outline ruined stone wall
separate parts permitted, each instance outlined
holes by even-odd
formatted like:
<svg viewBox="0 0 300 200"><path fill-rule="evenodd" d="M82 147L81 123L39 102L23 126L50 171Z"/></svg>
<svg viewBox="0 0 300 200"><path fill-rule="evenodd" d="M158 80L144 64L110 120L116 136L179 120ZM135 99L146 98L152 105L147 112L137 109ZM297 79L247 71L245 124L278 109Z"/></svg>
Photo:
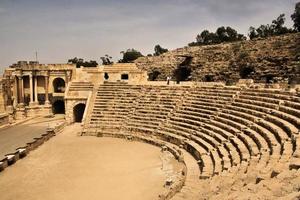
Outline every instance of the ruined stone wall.
<svg viewBox="0 0 300 200"><path fill-rule="evenodd" d="M289 34L282 36L272 37L265 39L259 39L251 41L246 41L207 46L193 47L185 47L168 52L160 56L147 57L143 57L136 60L136 64L140 69L147 70L148 74L156 70L160 72L157 80L165 80L167 76L173 75L173 70L185 60L185 57L193 57L190 66L192 70L191 80L198 81L207 81L207 76L212 77L213 81L232 81L236 82L239 78L251 78L258 82L265 82L267 77L273 77L274 82L294 81L298 78L297 82L299 83L300 71L300 33L295 34ZM244 68L249 68L255 71L251 73L246 77L240 77L240 71Z"/></svg>

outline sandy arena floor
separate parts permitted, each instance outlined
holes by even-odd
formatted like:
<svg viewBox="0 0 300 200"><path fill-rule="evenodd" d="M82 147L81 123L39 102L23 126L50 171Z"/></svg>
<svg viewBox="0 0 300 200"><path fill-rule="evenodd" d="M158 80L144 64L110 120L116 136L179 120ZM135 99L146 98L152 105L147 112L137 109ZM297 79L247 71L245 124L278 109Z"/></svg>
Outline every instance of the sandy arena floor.
<svg viewBox="0 0 300 200"><path fill-rule="evenodd" d="M115 200L151 200L156 199L158 194L162 191L165 175L161 168L162 166L160 149L147 144L135 142L130 142L119 139L88 137L79 137L76 133L79 129L79 125L77 124L69 127L63 132L51 139L36 150L32 151L27 157L0 173L0 188L1 200L14 200L18 199L27 200L71 200L92 199Z"/></svg>

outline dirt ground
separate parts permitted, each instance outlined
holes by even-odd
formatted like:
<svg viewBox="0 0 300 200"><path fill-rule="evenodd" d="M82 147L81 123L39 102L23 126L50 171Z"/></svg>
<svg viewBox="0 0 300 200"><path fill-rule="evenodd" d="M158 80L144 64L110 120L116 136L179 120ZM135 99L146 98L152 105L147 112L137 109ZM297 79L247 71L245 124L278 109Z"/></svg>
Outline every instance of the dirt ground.
<svg viewBox="0 0 300 200"><path fill-rule="evenodd" d="M147 144L135 142L131 142L119 139L88 137L79 137L76 132L81 128L76 124L69 127L37 149L31 152L27 157L0 173L0 188L1 200L13 200L17 199L28 200L71 200L92 199L115 200L150 200L157 199L157 195L163 190L165 175L162 170L162 165L160 149Z"/></svg>

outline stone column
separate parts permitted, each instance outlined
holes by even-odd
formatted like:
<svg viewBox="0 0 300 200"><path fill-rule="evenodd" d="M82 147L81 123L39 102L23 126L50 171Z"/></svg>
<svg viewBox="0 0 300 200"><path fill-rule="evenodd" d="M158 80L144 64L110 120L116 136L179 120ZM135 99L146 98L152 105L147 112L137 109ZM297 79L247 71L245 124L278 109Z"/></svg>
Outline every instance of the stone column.
<svg viewBox="0 0 300 200"><path fill-rule="evenodd" d="M24 103L24 92L23 81L23 77L22 76L18 76L19 84L18 83L19 89L18 87L19 93L18 97L19 95L19 104L23 105Z"/></svg>
<svg viewBox="0 0 300 200"><path fill-rule="evenodd" d="M7 83L7 106L12 106L12 102L13 104L12 99L11 84L11 81L10 76L6 77L8 78Z"/></svg>
<svg viewBox="0 0 300 200"><path fill-rule="evenodd" d="M45 103L44 110L44 114L51 116L53 115L52 111L52 107L49 100L49 75L46 75L45 78Z"/></svg>
<svg viewBox="0 0 300 200"><path fill-rule="evenodd" d="M65 80L66 85L67 85L69 81L68 72L69 71L65 71L65 78L66 82Z"/></svg>
<svg viewBox="0 0 300 200"><path fill-rule="evenodd" d="M19 101L18 92L18 79L16 75L14 78L14 92L13 90L14 96L14 107L16 107Z"/></svg>
<svg viewBox="0 0 300 200"><path fill-rule="evenodd" d="M30 91L30 103L32 106L33 102L33 77L31 73L29 76Z"/></svg>
<svg viewBox="0 0 300 200"><path fill-rule="evenodd" d="M19 76L17 77L18 81L18 98L19 100L15 115L15 118L18 120L24 119L26 117L26 113L24 105L24 92L23 81L23 77L21 76Z"/></svg>
<svg viewBox="0 0 300 200"><path fill-rule="evenodd" d="M49 77L47 74L45 77L45 104L50 104L49 99L49 90L48 92L49 87L48 80L49 82Z"/></svg>
<svg viewBox="0 0 300 200"><path fill-rule="evenodd" d="M7 77L7 91L8 89L7 94L7 105L6 109L8 114L9 114L9 121L10 123L13 122L14 115L13 102L13 95L14 95L12 91L11 77L13 76L9 75ZM14 85L15 83L17 81L14 81ZM15 88L14 86L13 89Z"/></svg>
<svg viewBox="0 0 300 200"><path fill-rule="evenodd" d="M38 103L38 96L37 83L37 79L38 81L37 76L34 76L34 101L37 105Z"/></svg>

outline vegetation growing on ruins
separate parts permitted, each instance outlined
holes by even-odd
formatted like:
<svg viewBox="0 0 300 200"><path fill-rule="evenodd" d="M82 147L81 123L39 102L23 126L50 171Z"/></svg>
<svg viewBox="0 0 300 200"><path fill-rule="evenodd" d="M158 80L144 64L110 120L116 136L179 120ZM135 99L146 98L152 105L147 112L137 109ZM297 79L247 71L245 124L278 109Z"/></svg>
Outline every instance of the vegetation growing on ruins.
<svg viewBox="0 0 300 200"><path fill-rule="evenodd" d="M112 57L106 54L105 56L99 58L102 60L102 65L109 65L113 64L113 61L111 61L112 59Z"/></svg>
<svg viewBox="0 0 300 200"><path fill-rule="evenodd" d="M246 38L243 34L239 34L236 30L230 27L226 27L226 28L223 26L217 29L215 33L211 32L210 32L207 30L202 31L202 33L197 35L196 38L196 42L189 43L189 46L195 46L206 45L219 44L225 42L230 42L246 40Z"/></svg>
<svg viewBox="0 0 300 200"><path fill-rule="evenodd" d="M137 50L136 50L132 48L133 49L127 49L126 51L122 51L119 53L123 54L123 58L119 60L119 63L128 63L132 62L138 58L143 56L142 53Z"/></svg>
<svg viewBox="0 0 300 200"><path fill-rule="evenodd" d="M159 45L156 45L154 48L155 53L152 55L157 56L158 56L166 52L168 52L168 49L163 48Z"/></svg>
<svg viewBox="0 0 300 200"><path fill-rule="evenodd" d="M285 26L284 25L286 19L284 14L280 14L278 18L272 21L272 24L262 25L260 27L256 28L251 26L249 29L249 34L248 34L250 39L258 38L259 37L263 38L267 37L280 35L294 32L294 30Z"/></svg>
<svg viewBox="0 0 300 200"><path fill-rule="evenodd" d="M261 25L257 28L250 26L248 35L251 40L257 38L262 38L296 32L296 31L300 32L300 2L298 2L295 7L295 10L291 17L294 22L294 29L284 26L286 19L284 14L280 14L277 19L273 20L271 24ZM202 31L201 33L196 36L196 42L192 42L187 45L191 46L195 46L208 45L219 44L225 42L232 42L245 40L247 39L243 34L239 34L237 31L230 27L226 27L222 26L217 29L216 32L211 32L207 30Z"/></svg>
<svg viewBox="0 0 300 200"><path fill-rule="evenodd" d="M73 58L68 60L68 63L75 64L76 64L76 67L79 68L82 66L85 67L97 67L98 63L97 62L92 60L88 61L84 61L84 59L75 57Z"/></svg>

